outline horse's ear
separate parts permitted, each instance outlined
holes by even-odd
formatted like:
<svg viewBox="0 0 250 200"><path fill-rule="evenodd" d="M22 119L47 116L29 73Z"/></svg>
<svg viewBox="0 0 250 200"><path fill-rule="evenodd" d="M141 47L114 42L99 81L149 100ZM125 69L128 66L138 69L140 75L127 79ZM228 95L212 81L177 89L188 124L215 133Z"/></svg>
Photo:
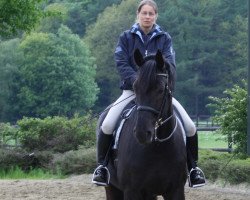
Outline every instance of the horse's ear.
<svg viewBox="0 0 250 200"><path fill-rule="evenodd" d="M156 56L156 60L158 68L162 71L164 70L165 62L162 54L160 50L157 50Z"/></svg>
<svg viewBox="0 0 250 200"><path fill-rule="evenodd" d="M144 63L144 60L142 55L139 49L136 49L134 52L134 60L137 66L141 67Z"/></svg>

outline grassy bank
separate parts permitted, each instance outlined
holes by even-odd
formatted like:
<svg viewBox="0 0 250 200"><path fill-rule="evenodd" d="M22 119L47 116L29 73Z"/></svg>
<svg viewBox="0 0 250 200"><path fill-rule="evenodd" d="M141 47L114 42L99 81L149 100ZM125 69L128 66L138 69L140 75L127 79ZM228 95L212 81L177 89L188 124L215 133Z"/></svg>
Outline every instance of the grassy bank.
<svg viewBox="0 0 250 200"><path fill-rule="evenodd" d="M199 142L199 147L202 148L228 148L228 144L225 140L225 136L224 136L213 131L200 131L198 132Z"/></svg>
<svg viewBox="0 0 250 200"><path fill-rule="evenodd" d="M7 171L3 170L0 170L0 179L45 179L58 178L62 178L66 177L61 174L53 174L47 171L40 169L35 169L28 171L30 172L25 172L18 167L14 167Z"/></svg>

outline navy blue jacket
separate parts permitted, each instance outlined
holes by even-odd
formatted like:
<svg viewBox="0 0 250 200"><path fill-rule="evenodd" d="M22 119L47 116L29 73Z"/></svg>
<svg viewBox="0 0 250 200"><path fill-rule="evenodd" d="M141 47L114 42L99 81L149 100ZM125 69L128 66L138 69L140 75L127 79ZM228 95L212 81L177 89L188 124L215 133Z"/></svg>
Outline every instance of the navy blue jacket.
<svg viewBox="0 0 250 200"><path fill-rule="evenodd" d="M171 65L171 73L175 78L175 53L173 49L172 44L171 36L166 32L161 29L159 25L155 24L151 31L148 35L144 35L143 31L141 31L139 26L136 22L131 29L123 32L120 36L116 47L114 56L115 58L117 68L121 78L121 84L120 88L124 90L132 90L132 86L134 81L136 77L137 69L133 56L135 49L139 49L142 54L146 55L155 54L159 50L162 52L165 58Z"/></svg>

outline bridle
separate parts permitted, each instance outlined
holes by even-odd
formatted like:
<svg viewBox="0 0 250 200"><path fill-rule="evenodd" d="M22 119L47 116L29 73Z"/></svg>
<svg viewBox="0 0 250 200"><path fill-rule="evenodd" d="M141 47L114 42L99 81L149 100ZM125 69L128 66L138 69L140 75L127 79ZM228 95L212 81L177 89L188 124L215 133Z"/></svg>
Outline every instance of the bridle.
<svg viewBox="0 0 250 200"><path fill-rule="evenodd" d="M174 133L177 127L177 123L176 118L173 114L163 120L162 116L163 116L164 109L167 97L170 95L172 99L172 92L170 88L168 83L169 81L169 74L165 73L158 73L157 76L161 76L166 77L167 80L165 85L164 90L163 101L162 99L160 110L156 110L156 109L149 106L139 105L137 105L137 111L147 111L157 115L157 118L154 129L154 134L153 141L158 142L164 142L170 139ZM175 119L175 124L173 129L168 137L161 139L158 136L158 131L159 127L160 127L168 122L168 121L173 118Z"/></svg>

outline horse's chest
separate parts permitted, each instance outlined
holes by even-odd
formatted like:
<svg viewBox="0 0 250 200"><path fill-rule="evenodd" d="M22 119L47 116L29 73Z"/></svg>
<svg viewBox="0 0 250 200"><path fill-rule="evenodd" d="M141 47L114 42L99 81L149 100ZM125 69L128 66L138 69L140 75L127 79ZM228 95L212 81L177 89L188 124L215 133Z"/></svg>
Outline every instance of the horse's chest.
<svg viewBox="0 0 250 200"><path fill-rule="evenodd" d="M159 194L163 193L165 191L173 185L177 183L176 178L176 174L173 173L164 168L160 169L156 169L152 168L150 170L148 169L142 169L139 171L135 171L129 176L128 174L124 179L124 186L127 187L135 188L139 190L144 190L150 193Z"/></svg>
<svg viewBox="0 0 250 200"><path fill-rule="evenodd" d="M123 165L124 169L121 179L122 179L124 183L129 184L133 183L133 184L135 188L140 187L152 187L156 184L157 188L160 186L164 186L164 187L170 183L171 183L175 182L176 178L181 176L180 175L184 173L185 169L183 166L185 166L185 165L184 161L178 161L174 159L169 160L168 155L163 155L165 156L161 156L154 158L149 156L148 158L136 158L136 155L133 160L130 160L130 162Z"/></svg>

